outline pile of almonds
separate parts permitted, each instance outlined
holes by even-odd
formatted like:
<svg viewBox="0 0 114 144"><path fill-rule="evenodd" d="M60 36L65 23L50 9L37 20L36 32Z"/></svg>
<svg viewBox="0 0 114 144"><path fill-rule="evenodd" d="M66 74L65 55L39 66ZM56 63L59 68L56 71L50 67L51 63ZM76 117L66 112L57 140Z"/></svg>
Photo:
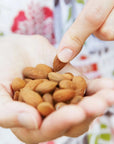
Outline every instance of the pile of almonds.
<svg viewBox="0 0 114 144"><path fill-rule="evenodd" d="M14 78L11 85L14 93L13 98L14 100L24 102L36 108L42 116L42 117L46 117L47 116L54 111L59 109L60 108L65 105L73 104L77 104L80 100L81 101L86 91L86 82L83 77L79 76L75 76L71 73L67 73L61 74L57 72L54 72L52 68L44 64L39 64L35 67L25 67L23 71L23 79L19 78Z"/></svg>

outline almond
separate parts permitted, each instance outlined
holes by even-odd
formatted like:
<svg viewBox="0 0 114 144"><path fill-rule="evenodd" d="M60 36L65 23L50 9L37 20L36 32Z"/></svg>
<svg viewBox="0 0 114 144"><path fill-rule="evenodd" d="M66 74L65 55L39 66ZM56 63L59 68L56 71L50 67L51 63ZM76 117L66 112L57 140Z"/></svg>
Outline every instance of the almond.
<svg viewBox="0 0 114 144"><path fill-rule="evenodd" d="M83 77L79 76L74 76L72 81L75 83L77 88L81 88L86 89L87 85L85 79Z"/></svg>
<svg viewBox="0 0 114 144"><path fill-rule="evenodd" d="M35 89L38 85L44 81L43 79L35 79L37 80L32 80L28 82L25 86L27 88L32 89L30 90L35 90Z"/></svg>
<svg viewBox="0 0 114 144"><path fill-rule="evenodd" d="M42 116L47 116L54 111L54 107L49 103L47 102L44 102L40 103L37 107L37 108L39 112Z"/></svg>
<svg viewBox="0 0 114 144"><path fill-rule="evenodd" d="M15 78L14 80L13 78L12 85L12 89L15 91L17 91L24 87L26 83L25 82L25 81L20 78Z"/></svg>
<svg viewBox="0 0 114 144"><path fill-rule="evenodd" d="M49 93L45 93L42 98L43 98L43 101L48 102L53 105L53 99L51 94Z"/></svg>
<svg viewBox="0 0 114 144"><path fill-rule="evenodd" d="M82 88L76 88L75 93L76 96L81 95L79 96L84 96L85 92L86 91Z"/></svg>
<svg viewBox="0 0 114 144"><path fill-rule="evenodd" d="M55 109L57 110L66 105L67 105L67 104L63 102L60 102L55 105Z"/></svg>
<svg viewBox="0 0 114 144"><path fill-rule="evenodd" d="M56 87L57 86L57 82L51 81L45 81L43 82L36 87L35 91L36 91L42 94L47 93L49 93L53 91Z"/></svg>
<svg viewBox="0 0 114 144"><path fill-rule="evenodd" d="M33 81L30 79L26 79L28 78L24 79L24 80L26 84L30 81Z"/></svg>
<svg viewBox="0 0 114 144"><path fill-rule="evenodd" d="M74 82L76 86L76 91L77 95L84 95L84 94L86 90L87 86L86 82L84 78L80 76L74 76L72 82L73 80L73 84Z"/></svg>
<svg viewBox="0 0 114 144"><path fill-rule="evenodd" d="M73 74L69 72L70 73L64 73L63 75L66 79L71 80L73 79Z"/></svg>
<svg viewBox="0 0 114 144"><path fill-rule="evenodd" d="M61 82L60 80L59 87L62 89L75 89L76 88L75 85L72 81L68 80L62 80Z"/></svg>
<svg viewBox="0 0 114 144"><path fill-rule="evenodd" d="M44 64L38 64L35 68L36 72L37 70L38 76L37 78L40 79L46 79L48 77L48 73L53 71L52 68Z"/></svg>
<svg viewBox="0 0 114 144"><path fill-rule="evenodd" d="M65 102L71 99L75 96L75 90L71 89L62 89L55 91L53 94L53 98L55 101L56 102Z"/></svg>
<svg viewBox="0 0 114 144"><path fill-rule="evenodd" d="M52 68L44 64L39 64L35 67L38 72L39 73L43 73L44 77L47 78L49 72L52 72L54 70Z"/></svg>
<svg viewBox="0 0 114 144"><path fill-rule="evenodd" d="M62 69L67 63L64 63L59 60L57 56L58 55L56 55L53 62L53 68L55 72L56 72Z"/></svg>
<svg viewBox="0 0 114 144"><path fill-rule="evenodd" d="M19 93L18 101L23 102L23 99L21 95Z"/></svg>
<svg viewBox="0 0 114 144"><path fill-rule="evenodd" d="M62 74L54 72L50 72L49 74L48 72L48 76L49 80L59 82L62 80L66 79Z"/></svg>
<svg viewBox="0 0 114 144"><path fill-rule="evenodd" d="M41 103L43 101L40 95L40 94L37 93L33 91L28 88L24 88L20 90L20 94L19 94L22 98L24 102L35 107L37 107L39 103Z"/></svg>
<svg viewBox="0 0 114 144"><path fill-rule="evenodd" d="M14 95L13 99L17 101L18 101L19 95L19 91L15 91L14 94Z"/></svg>
<svg viewBox="0 0 114 144"><path fill-rule="evenodd" d="M75 96L70 102L70 104L77 104L84 98L81 96Z"/></svg>
<svg viewBox="0 0 114 144"><path fill-rule="evenodd" d="M60 89L61 88L57 87L56 86L55 91L60 90Z"/></svg>
<svg viewBox="0 0 114 144"><path fill-rule="evenodd" d="M37 79L41 77L42 76L39 76L43 74L39 74L35 68L31 67L28 67L24 68L23 72L23 76L26 78L33 79Z"/></svg>

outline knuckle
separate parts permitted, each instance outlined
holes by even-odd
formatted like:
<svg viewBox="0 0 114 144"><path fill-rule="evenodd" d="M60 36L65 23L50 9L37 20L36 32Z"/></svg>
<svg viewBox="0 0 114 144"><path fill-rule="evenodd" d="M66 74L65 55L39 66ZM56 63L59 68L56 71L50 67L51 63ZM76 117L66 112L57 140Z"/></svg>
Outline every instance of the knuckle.
<svg viewBox="0 0 114 144"><path fill-rule="evenodd" d="M102 28L99 32L102 37L106 40L114 40L114 31L109 28Z"/></svg>
<svg viewBox="0 0 114 144"><path fill-rule="evenodd" d="M97 26L101 25L104 19L103 20L104 16L104 13L102 12L104 12L101 6L97 6L99 7L92 8L90 12L89 10L87 14L86 12L85 19L89 24L93 26Z"/></svg>
<svg viewBox="0 0 114 144"><path fill-rule="evenodd" d="M75 45L76 43L79 47L83 45L84 42L74 33L72 32L73 33L69 33L69 35L71 39L74 43Z"/></svg>

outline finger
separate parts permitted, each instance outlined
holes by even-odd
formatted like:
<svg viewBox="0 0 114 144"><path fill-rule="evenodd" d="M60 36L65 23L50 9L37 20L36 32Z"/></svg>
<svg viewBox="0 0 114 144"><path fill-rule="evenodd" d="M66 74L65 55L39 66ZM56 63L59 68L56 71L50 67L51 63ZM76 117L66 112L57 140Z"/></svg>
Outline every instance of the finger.
<svg viewBox="0 0 114 144"><path fill-rule="evenodd" d="M114 7L113 9L105 22L94 34L95 36L102 40L106 40L110 41L114 40Z"/></svg>
<svg viewBox="0 0 114 144"><path fill-rule="evenodd" d="M67 136L75 137L80 135L81 134L82 134L88 130L90 124L96 117L104 114L107 108L113 105L114 103L114 90L113 90L105 89L107 90L102 90L97 93L91 97L85 97L79 104L85 112L87 116L87 119L86 119L81 123L75 126L74 126L64 134Z"/></svg>
<svg viewBox="0 0 114 144"><path fill-rule="evenodd" d="M81 106L85 112L89 117L96 117L104 114L108 107L112 106L113 104L114 106L114 90L108 89L104 89L100 91L90 97L85 97L79 104L79 106Z"/></svg>
<svg viewBox="0 0 114 144"><path fill-rule="evenodd" d="M113 7L114 3L114 1L112 0L108 1L110 0L89 0L87 4L86 4L84 9L83 9L81 13L73 24L70 28L65 34L61 42L58 50L57 55L60 61L66 63L73 59L80 51L85 41L88 37L91 34L97 30L104 22L107 17L111 11Z"/></svg>
<svg viewBox="0 0 114 144"><path fill-rule="evenodd" d="M42 134L46 136L47 134L54 137L55 136L59 136L63 134L67 131L72 127L77 125L82 125L82 127L80 127L80 131L79 133L75 133L74 132L75 136L81 134L87 130L89 125L92 121L92 120L101 115L104 114L108 107L112 106L114 103L114 90L106 89L107 90L102 90L98 92L90 97L86 97L80 102L78 106L67 106L62 108L64 109L60 109L60 111L53 113L50 117L46 118L49 120L47 121L45 121L44 125L42 125L41 129L45 129L47 130ZM86 125L87 124L84 128L82 132L81 129L83 127L83 123L84 121ZM46 126L50 125L50 121L52 125L53 126L46 129L46 128ZM74 130L73 128L70 133L69 131L69 134L73 132ZM56 132L53 131L56 129ZM88 118L88 122L87 120ZM77 128L79 128L78 126ZM51 133L48 133L49 132Z"/></svg>
<svg viewBox="0 0 114 144"><path fill-rule="evenodd" d="M86 120L81 123L70 128L64 135L67 136L73 137L77 137L83 134L88 131L89 127L91 123L94 119L95 118L87 118Z"/></svg>
<svg viewBox="0 0 114 144"><path fill-rule="evenodd" d="M103 89L113 89L114 91L114 80L107 78L99 78L101 79L97 79L89 80L87 82L87 95L91 95Z"/></svg>
<svg viewBox="0 0 114 144"><path fill-rule="evenodd" d="M1 84L0 87L0 126L5 128L18 127L25 127L31 129L38 128L41 123L41 118L39 114L38 116L38 113L35 109L30 106L26 104L12 101L11 97L4 87Z"/></svg>
<svg viewBox="0 0 114 144"><path fill-rule="evenodd" d="M49 141L58 137L63 136L63 134L72 126L81 123L85 118L85 114L83 110L80 107L76 106L65 106L59 110L54 112L51 114L46 118L44 120L39 130L33 131L29 131L25 129L19 128L17 131L17 128L13 128L12 130L15 134L16 135L22 140L26 141L26 143L31 143L29 144L35 143L47 141Z"/></svg>
<svg viewBox="0 0 114 144"><path fill-rule="evenodd" d="M77 125L83 121L85 120L86 116L83 110L83 109L78 106L65 106L63 107L59 110L53 113L45 119L40 130L41 130L41 132L45 137L47 136L52 138L53 139L57 137L61 136L71 127L77 124Z"/></svg>
<svg viewBox="0 0 114 144"><path fill-rule="evenodd" d="M13 128L13 132L16 132L17 135L23 132L25 135L22 136L25 140L30 142L31 141L38 142L43 140L47 141L48 140L54 139L63 135L72 136L77 136L81 134L87 130L89 125L92 121L93 119L102 114L104 114L105 110L110 106L114 104L114 90L109 90L103 90L97 93L91 97L86 97L76 106L65 106L59 110L49 115L43 122L41 128L40 126L40 131L28 131L24 129L24 130L17 131L14 129ZM79 133L73 129L77 127L79 129L80 129ZM74 127L71 131L69 129L71 128ZM26 135L29 135L27 137L26 139ZM32 137L31 135L32 133Z"/></svg>

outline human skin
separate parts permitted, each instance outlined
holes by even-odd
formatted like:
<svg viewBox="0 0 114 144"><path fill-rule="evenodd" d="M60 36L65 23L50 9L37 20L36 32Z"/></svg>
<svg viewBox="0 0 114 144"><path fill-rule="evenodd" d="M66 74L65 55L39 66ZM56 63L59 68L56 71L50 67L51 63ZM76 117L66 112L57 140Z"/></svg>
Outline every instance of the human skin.
<svg viewBox="0 0 114 144"><path fill-rule="evenodd" d="M81 50L87 38L92 34L93 34L98 38L102 40L111 41L113 41L114 39L114 0L88 0L83 9L75 21L70 27L64 35L62 39L58 48L57 55L60 61L67 63L67 62L71 61L74 57L78 55L78 54Z"/></svg>
<svg viewBox="0 0 114 144"><path fill-rule="evenodd" d="M114 81L109 79L100 79L90 80L86 79L87 83L87 96L77 105L65 106L59 110L55 111L43 120L37 110L31 106L21 102L13 101L12 98L12 93L10 85L13 78L18 77L22 77L22 71L24 67L31 66L35 66L40 63L43 63L47 65L52 66L54 58L56 54L56 50L46 39L41 36L37 35L33 36L11 35L13 36L1 37L0 40L0 68L1 72L0 79L0 126L6 128L10 128L15 135L22 141L28 144L37 144L40 142L48 141L62 136L78 137L87 131L92 121L97 117L103 114L108 107L114 105ZM80 75L80 73L73 67L68 63L59 73L71 72L75 75Z"/></svg>

